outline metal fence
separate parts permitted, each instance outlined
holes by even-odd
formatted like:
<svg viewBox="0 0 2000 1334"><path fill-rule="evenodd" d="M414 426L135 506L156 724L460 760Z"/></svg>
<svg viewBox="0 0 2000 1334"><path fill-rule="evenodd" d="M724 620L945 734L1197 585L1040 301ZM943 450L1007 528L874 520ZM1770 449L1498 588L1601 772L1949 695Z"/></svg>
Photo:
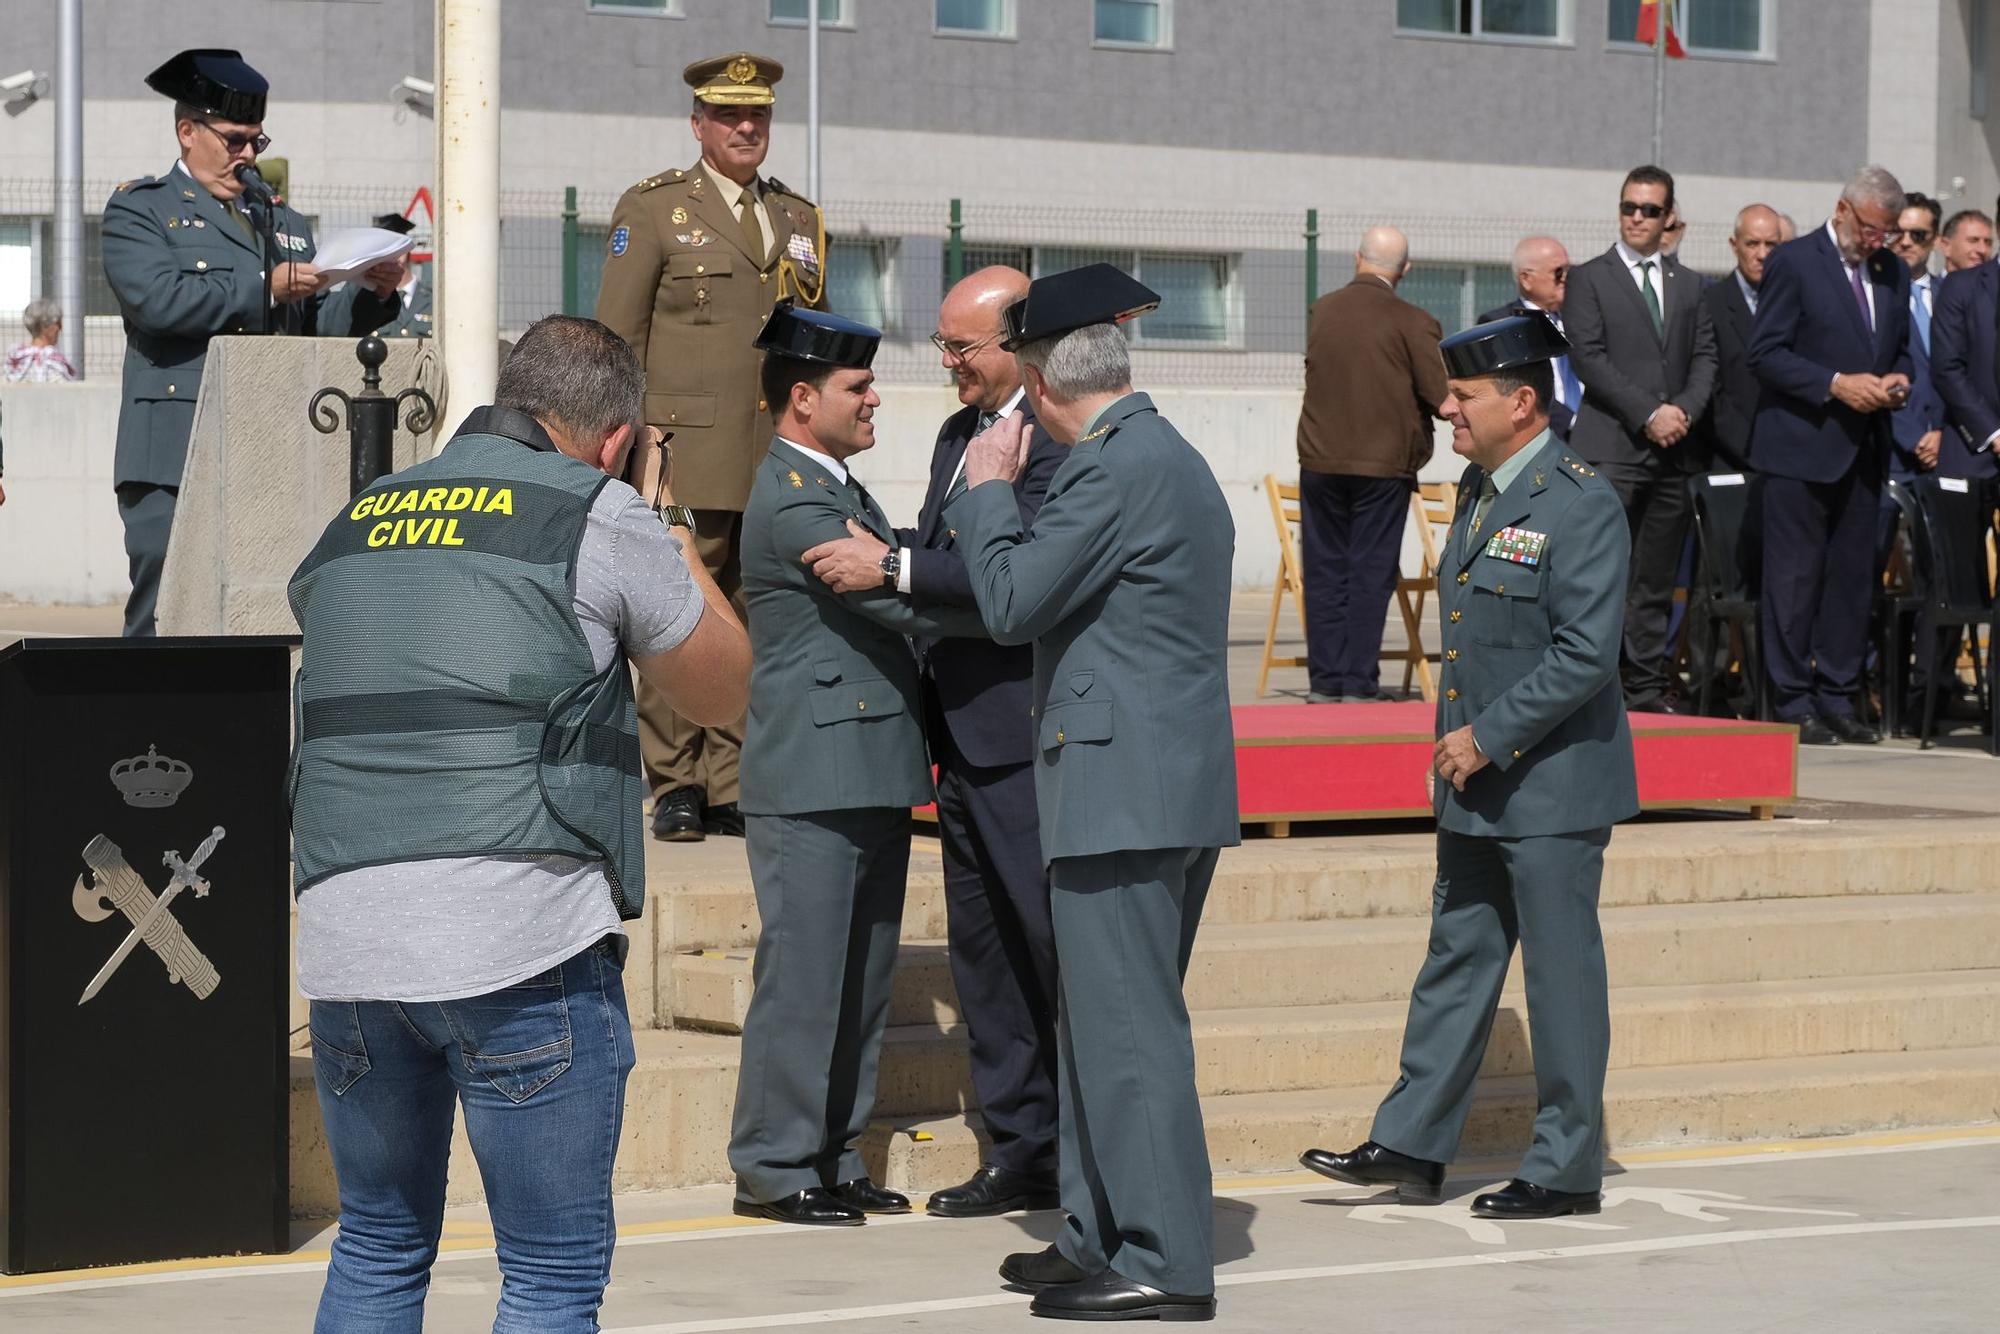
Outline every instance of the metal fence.
<svg viewBox="0 0 2000 1334"><path fill-rule="evenodd" d="M1307 309L1312 297L1346 283L1360 234L1370 225L1392 221L1409 235L1416 264L1401 294L1435 314L1448 333L1514 295L1509 263L1515 241L1531 233L1556 235L1579 261L1599 251L1612 235L1612 219L1494 218L1438 214L1396 217L1300 207L1296 212L1190 212L880 199L828 201L828 292L833 308L884 328L887 336L875 368L887 383L944 382L928 338L942 293L957 274L1001 262L1037 275L1101 259L1119 264L1162 293L1163 305L1132 327L1136 376L1144 383L1223 389L1286 388L1300 384ZM548 312L590 313L595 304L616 194L551 190L506 192L502 195L500 313L503 334L517 332ZM17 313L28 299L54 290L52 185L45 180L0 180L0 348L22 337ZM116 373L124 341L117 303L102 273L99 219L86 215L85 370L91 376ZM291 201L323 236L404 206L414 193L408 185L300 187ZM1731 264L1722 227L1695 224L1680 253L1693 268L1720 273ZM91 206L112 194L115 182L92 182L84 192ZM431 240L420 216L419 251Z"/></svg>

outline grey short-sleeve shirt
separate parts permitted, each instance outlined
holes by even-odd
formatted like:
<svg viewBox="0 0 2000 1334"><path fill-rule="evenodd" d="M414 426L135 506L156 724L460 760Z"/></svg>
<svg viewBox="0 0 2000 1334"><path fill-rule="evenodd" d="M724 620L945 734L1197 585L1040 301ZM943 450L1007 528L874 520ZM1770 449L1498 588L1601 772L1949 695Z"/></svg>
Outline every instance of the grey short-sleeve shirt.
<svg viewBox="0 0 2000 1334"><path fill-rule="evenodd" d="M605 873L597 863L556 856L442 858L357 869L328 877L303 894L298 901L298 971L300 990L310 1000L443 1001L485 994L525 981L621 928ZM575 606L597 670L604 670L621 651L633 659L671 650L691 635L704 610L703 598L676 549L679 541L626 483L613 479L598 493L578 553Z"/></svg>

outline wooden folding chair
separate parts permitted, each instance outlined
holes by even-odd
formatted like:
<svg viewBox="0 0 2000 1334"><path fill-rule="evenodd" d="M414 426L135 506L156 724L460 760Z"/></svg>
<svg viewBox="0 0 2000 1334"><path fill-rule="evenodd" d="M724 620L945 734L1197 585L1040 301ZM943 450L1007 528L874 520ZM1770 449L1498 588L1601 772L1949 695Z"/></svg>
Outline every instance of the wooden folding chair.
<svg viewBox="0 0 2000 1334"><path fill-rule="evenodd" d="M1277 657L1274 653L1280 610L1287 592L1291 595L1297 614L1302 637L1305 631L1302 569L1299 557L1297 531L1300 520L1300 493L1297 485L1280 482L1275 475L1267 474L1264 483L1278 540L1280 560L1274 586L1262 656L1257 692L1259 698L1266 694L1270 670L1274 667L1304 667L1308 661L1301 656Z"/></svg>
<svg viewBox="0 0 2000 1334"><path fill-rule="evenodd" d="M1453 519L1457 502L1457 484L1449 482L1421 483L1410 497L1410 514L1417 527L1421 545L1420 570L1415 576L1399 575L1394 593L1405 631L1406 644L1401 650L1383 650L1384 660L1402 660L1404 669L1402 689L1406 694L1414 677L1426 702L1435 701L1436 685L1431 663L1439 656L1426 650L1422 640L1421 621L1427 595L1436 591L1442 541Z"/></svg>

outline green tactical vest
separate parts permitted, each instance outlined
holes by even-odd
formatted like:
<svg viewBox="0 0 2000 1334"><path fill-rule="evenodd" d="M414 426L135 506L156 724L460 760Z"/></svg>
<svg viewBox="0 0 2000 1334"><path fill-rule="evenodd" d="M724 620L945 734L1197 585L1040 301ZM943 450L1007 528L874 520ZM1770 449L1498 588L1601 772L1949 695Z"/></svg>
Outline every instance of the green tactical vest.
<svg viewBox="0 0 2000 1334"><path fill-rule="evenodd" d="M623 657L599 673L574 610L575 565L591 505L608 477L557 451L531 417L485 407L434 458L375 482L334 519L291 580L288 597L305 639L296 686L291 792L296 893L335 873L373 865L452 857L551 854L603 862L621 920L640 916L644 892L641 779L636 711Z"/></svg>

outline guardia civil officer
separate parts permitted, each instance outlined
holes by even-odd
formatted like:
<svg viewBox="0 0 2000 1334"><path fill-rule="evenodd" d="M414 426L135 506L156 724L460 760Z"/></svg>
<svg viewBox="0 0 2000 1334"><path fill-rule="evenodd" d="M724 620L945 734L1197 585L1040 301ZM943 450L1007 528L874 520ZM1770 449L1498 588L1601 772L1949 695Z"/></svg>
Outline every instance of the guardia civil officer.
<svg viewBox="0 0 2000 1334"><path fill-rule="evenodd" d="M397 290L401 308L397 315L382 331L385 336L415 338L434 337L432 288L428 267L414 263L408 251L397 263ZM406 235L414 233L416 223L400 213L386 213L373 218L373 227Z"/></svg>
<svg viewBox="0 0 2000 1334"><path fill-rule="evenodd" d="M1023 522L1012 484L1031 452L1024 416L1012 413L973 440L966 457L967 490L946 506L984 623L999 643L1034 643L1036 787L1058 962L1059 1180L1066 1222L1051 1248L1007 1257L1000 1274L1035 1292L1035 1314L1067 1319L1211 1319L1215 1311L1210 1167L1194 1078L1191 1030L1181 985L1220 848L1240 841L1225 657L1234 532L1228 506L1205 460L1132 384L1123 323L1157 307L1160 297L1108 264L1039 279L1006 312L1007 336L1041 429L1071 448L1031 525Z"/></svg>
<svg viewBox="0 0 2000 1334"><path fill-rule="evenodd" d="M907 1213L909 1200L870 1182L855 1144L870 1115L898 945L910 843L910 809L933 799L910 635L979 634L979 617L968 609L916 610L890 585L837 594L801 559L808 549L846 534L851 520L887 543L894 531L847 464L875 443L872 362L881 334L864 324L784 304L774 310L756 345L767 353L760 378L777 430L758 471L744 516L743 579L754 665L742 765L742 798L749 860L761 925L753 967L754 991L744 1023L729 1159L737 1179L735 1213L802 1224L853 1225L870 1213Z"/></svg>
<svg viewBox="0 0 2000 1334"><path fill-rule="evenodd" d="M316 1330L417 1330L443 1220L454 1099L461 1103L492 1214L503 1281L495 1330L537 1334L595 1331L615 1235L610 1177L634 1051L621 976L627 944L621 924L642 914L644 873L633 670L698 719L736 716L747 694L748 638L692 553L684 513L670 503L658 514L617 477L631 449L657 443L643 422L643 371L623 340L595 321L552 315L524 333L499 375L495 404L476 409L437 456L374 483L334 517L291 581L290 602L303 634L292 792L299 986L308 999L318 1100L339 1187L341 1213Z"/></svg>
<svg viewBox="0 0 2000 1334"><path fill-rule="evenodd" d="M103 264L107 281L119 303L127 339L114 474L132 585L123 623L126 636L152 635L159 585L209 339L218 334L274 332L358 337L387 323L397 312L394 265L371 268L362 281L332 292L312 264L315 242L307 219L281 202L251 206L236 171L252 166L272 140L262 131L269 84L232 49L184 50L147 76L147 86L172 100L180 157L163 175L122 182L103 209ZM258 233L268 214L270 238ZM265 304L267 268L271 305Z"/></svg>
<svg viewBox="0 0 2000 1334"><path fill-rule="evenodd" d="M633 345L648 373L647 421L674 436L675 492L694 511L700 556L724 591L739 601L742 513L768 444L768 414L780 406L759 394L757 334L776 302L789 296L806 307L823 305L825 232L819 208L777 180L758 174L769 149L773 90L784 68L766 56L738 52L689 64L682 75L693 90L691 126L702 152L695 166L654 174L627 190L614 209L596 315ZM642 745L654 806L653 834L671 841L699 841L707 833L742 834L738 792L741 721L702 728L676 716L642 682L639 697Z"/></svg>
<svg viewBox="0 0 2000 1334"><path fill-rule="evenodd" d="M1443 340L1454 448L1469 461L1440 569L1443 666L1433 757L1438 866L1429 949L1413 990L1398 1079L1378 1111L1369 1140L1351 1152L1306 1151L1303 1165L1340 1181L1395 1186L1404 1203L1436 1203L1463 1129L1515 941L1521 945L1539 1106L1532 1143L1513 1182L1473 1200L1474 1214L1525 1220L1599 1211L1604 1144L1603 1089L1609 1042L1605 963L1597 912L1603 854L1613 825L1638 811L1632 744L1617 679L1630 537L1616 491L1548 432L1554 358L1567 348L1550 323L1532 315L1481 325Z"/></svg>

